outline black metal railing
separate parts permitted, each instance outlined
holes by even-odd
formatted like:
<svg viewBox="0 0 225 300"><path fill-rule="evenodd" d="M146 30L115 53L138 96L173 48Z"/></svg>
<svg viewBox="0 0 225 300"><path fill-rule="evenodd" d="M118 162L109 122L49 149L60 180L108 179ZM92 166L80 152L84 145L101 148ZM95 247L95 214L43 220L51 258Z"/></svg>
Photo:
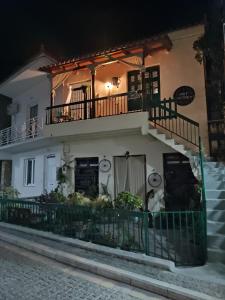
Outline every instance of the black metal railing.
<svg viewBox="0 0 225 300"><path fill-rule="evenodd" d="M135 93L133 94L127 93L120 94L104 97L88 100L59 105L51 107L47 107L46 122L47 125L65 122L105 117L130 113L140 111L144 111L144 103L143 98L141 93Z"/></svg>
<svg viewBox="0 0 225 300"><path fill-rule="evenodd" d="M167 99L169 100L164 99L164 100L151 103L149 110L150 113L149 118L156 128L158 126L168 131L171 135L171 137L174 135L198 147L199 145L199 133L200 135L199 127L199 123L177 112L177 105L175 99Z"/></svg>
<svg viewBox="0 0 225 300"><path fill-rule="evenodd" d="M47 108L46 121L47 125L67 122L111 116L143 111L149 112L149 120L155 125L162 127L172 134L173 134L194 145L198 146L199 128L199 124L193 120L177 112L177 105L174 99L153 100L151 96L142 92L136 92L134 93L124 93L105 97L59 105Z"/></svg>
<svg viewBox="0 0 225 300"><path fill-rule="evenodd" d="M155 212L146 212L121 210L110 208L104 209L61 204L48 204L19 200L0 200L0 221L2 221L51 232L107 246L140 253L173 261L178 265L201 265L205 263L205 254L204 213L201 211L185 211L169 212L165 211Z"/></svg>

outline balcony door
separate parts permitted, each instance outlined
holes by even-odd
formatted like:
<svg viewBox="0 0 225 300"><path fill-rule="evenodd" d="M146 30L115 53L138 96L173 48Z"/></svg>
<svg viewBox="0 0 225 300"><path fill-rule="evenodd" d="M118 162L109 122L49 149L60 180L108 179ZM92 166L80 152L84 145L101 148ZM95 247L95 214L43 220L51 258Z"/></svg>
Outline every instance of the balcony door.
<svg viewBox="0 0 225 300"><path fill-rule="evenodd" d="M140 97L140 93L142 90L142 78L141 74L139 70L136 70L128 72L128 90L129 94L128 103L128 111L137 111L141 110L143 105L141 95ZM159 66L152 66L154 67L150 67L146 68L145 73L145 93L146 97L145 101L145 105L149 106L151 101L155 102L160 100L160 70Z"/></svg>
<svg viewBox="0 0 225 300"><path fill-rule="evenodd" d="M71 109L70 114L73 120L77 120L88 119L91 117L92 109L92 105L89 101L91 98L91 81L86 81L79 83L73 84L70 86L71 90L71 96L70 103L76 103L69 109Z"/></svg>

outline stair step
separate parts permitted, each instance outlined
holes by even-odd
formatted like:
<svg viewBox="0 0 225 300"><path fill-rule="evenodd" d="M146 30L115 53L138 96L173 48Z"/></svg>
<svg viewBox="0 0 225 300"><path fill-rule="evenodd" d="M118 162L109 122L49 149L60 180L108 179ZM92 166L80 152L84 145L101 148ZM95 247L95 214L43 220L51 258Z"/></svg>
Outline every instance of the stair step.
<svg viewBox="0 0 225 300"><path fill-rule="evenodd" d="M171 146L172 147L176 146L175 145L175 143L174 139L166 139L166 141L165 141L167 145Z"/></svg>
<svg viewBox="0 0 225 300"><path fill-rule="evenodd" d="M221 234L208 234L207 237L207 242L208 248L224 250L225 252L225 235Z"/></svg>
<svg viewBox="0 0 225 300"><path fill-rule="evenodd" d="M206 190L211 190L209 189L216 190L225 190L225 181L220 181L214 180L216 181L211 180L207 180L206 182L205 180L205 186Z"/></svg>
<svg viewBox="0 0 225 300"><path fill-rule="evenodd" d="M206 199L225 199L225 190L206 190Z"/></svg>
<svg viewBox="0 0 225 300"><path fill-rule="evenodd" d="M207 212L207 217L209 221L224 222L225 222L225 210L212 210L208 209Z"/></svg>
<svg viewBox="0 0 225 300"><path fill-rule="evenodd" d="M158 130L154 128L155 129L149 129L148 132L153 135L154 135L154 136L158 134Z"/></svg>
<svg viewBox="0 0 225 300"><path fill-rule="evenodd" d="M218 262L221 263L225 263L225 250L210 248L208 248L208 261L210 262L214 262L214 263Z"/></svg>
<svg viewBox="0 0 225 300"><path fill-rule="evenodd" d="M221 234L225 235L225 222L219 222L211 221L207 220L207 232L210 234Z"/></svg>
<svg viewBox="0 0 225 300"><path fill-rule="evenodd" d="M208 181L212 180L223 181L225 180L225 175L221 174L209 174L205 172L204 173L206 182L208 179Z"/></svg>
<svg viewBox="0 0 225 300"><path fill-rule="evenodd" d="M224 167L225 169L225 164L221 163L223 162L208 161L203 163L205 164L203 165L215 168Z"/></svg>
<svg viewBox="0 0 225 300"><path fill-rule="evenodd" d="M220 210L225 210L225 199L209 199L209 197L206 201L206 204L207 210L213 210L211 209Z"/></svg>

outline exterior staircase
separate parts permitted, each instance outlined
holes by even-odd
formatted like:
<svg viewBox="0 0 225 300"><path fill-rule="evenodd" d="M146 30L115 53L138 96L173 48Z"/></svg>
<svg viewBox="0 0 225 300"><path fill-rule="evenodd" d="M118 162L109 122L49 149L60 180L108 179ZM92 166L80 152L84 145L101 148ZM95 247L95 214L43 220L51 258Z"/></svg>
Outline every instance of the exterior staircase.
<svg viewBox="0 0 225 300"><path fill-rule="evenodd" d="M225 264L225 166L223 163L208 161L203 162L204 168L205 185L206 193L207 222L207 236L208 258L209 262L221 262ZM170 138L167 134L162 132L159 128L150 128L148 132L151 136L155 137L158 140L169 146L176 151L184 155L189 158L192 170L196 178L201 178L201 172L200 170L198 154L192 150L186 145L179 144L176 142L176 138Z"/></svg>
<svg viewBox="0 0 225 300"><path fill-rule="evenodd" d="M206 194L207 218L207 229L208 257L209 261L225 263L225 166L223 163L213 162L205 162L204 165L205 182Z"/></svg>
<svg viewBox="0 0 225 300"><path fill-rule="evenodd" d="M200 172L199 161L198 153L193 149L195 148L183 144L178 143L175 138L176 137L170 137L165 133L164 133L158 128L152 128L150 124L150 127L148 131L149 134L158 140L170 147L177 152L178 152L189 158L190 163L192 170L193 173L196 178L199 179L201 178Z"/></svg>
<svg viewBox="0 0 225 300"><path fill-rule="evenodd" d="M178 152L188 157L190 162L193 173L197 179L201 179L201 169L199 155L199 142L197 137L199 136L199 124L192 120L176 112L178 111L172 99L165 100L160 104L150 109L150 115L149 119L150 123L148 132L149 134ZM203 164L204 173L205 191L207 218L207 237L208 261L215 262L225 263L225 165L221 162L210 161L205 156ZM181 131L179 128L180 124L183 124Z"/></svg>

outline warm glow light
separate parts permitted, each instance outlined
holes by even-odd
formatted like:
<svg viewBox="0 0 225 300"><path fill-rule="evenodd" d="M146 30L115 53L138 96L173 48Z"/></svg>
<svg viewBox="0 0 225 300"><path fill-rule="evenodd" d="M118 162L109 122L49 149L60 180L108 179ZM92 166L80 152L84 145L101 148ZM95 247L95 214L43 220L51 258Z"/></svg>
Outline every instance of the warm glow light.
<svg viewBox="0 0 225 300"><path fill-rule="evenodd" d="M113 86L111 82L107 82L106 81L105 86L108 90L111 90Z"/></svg>

